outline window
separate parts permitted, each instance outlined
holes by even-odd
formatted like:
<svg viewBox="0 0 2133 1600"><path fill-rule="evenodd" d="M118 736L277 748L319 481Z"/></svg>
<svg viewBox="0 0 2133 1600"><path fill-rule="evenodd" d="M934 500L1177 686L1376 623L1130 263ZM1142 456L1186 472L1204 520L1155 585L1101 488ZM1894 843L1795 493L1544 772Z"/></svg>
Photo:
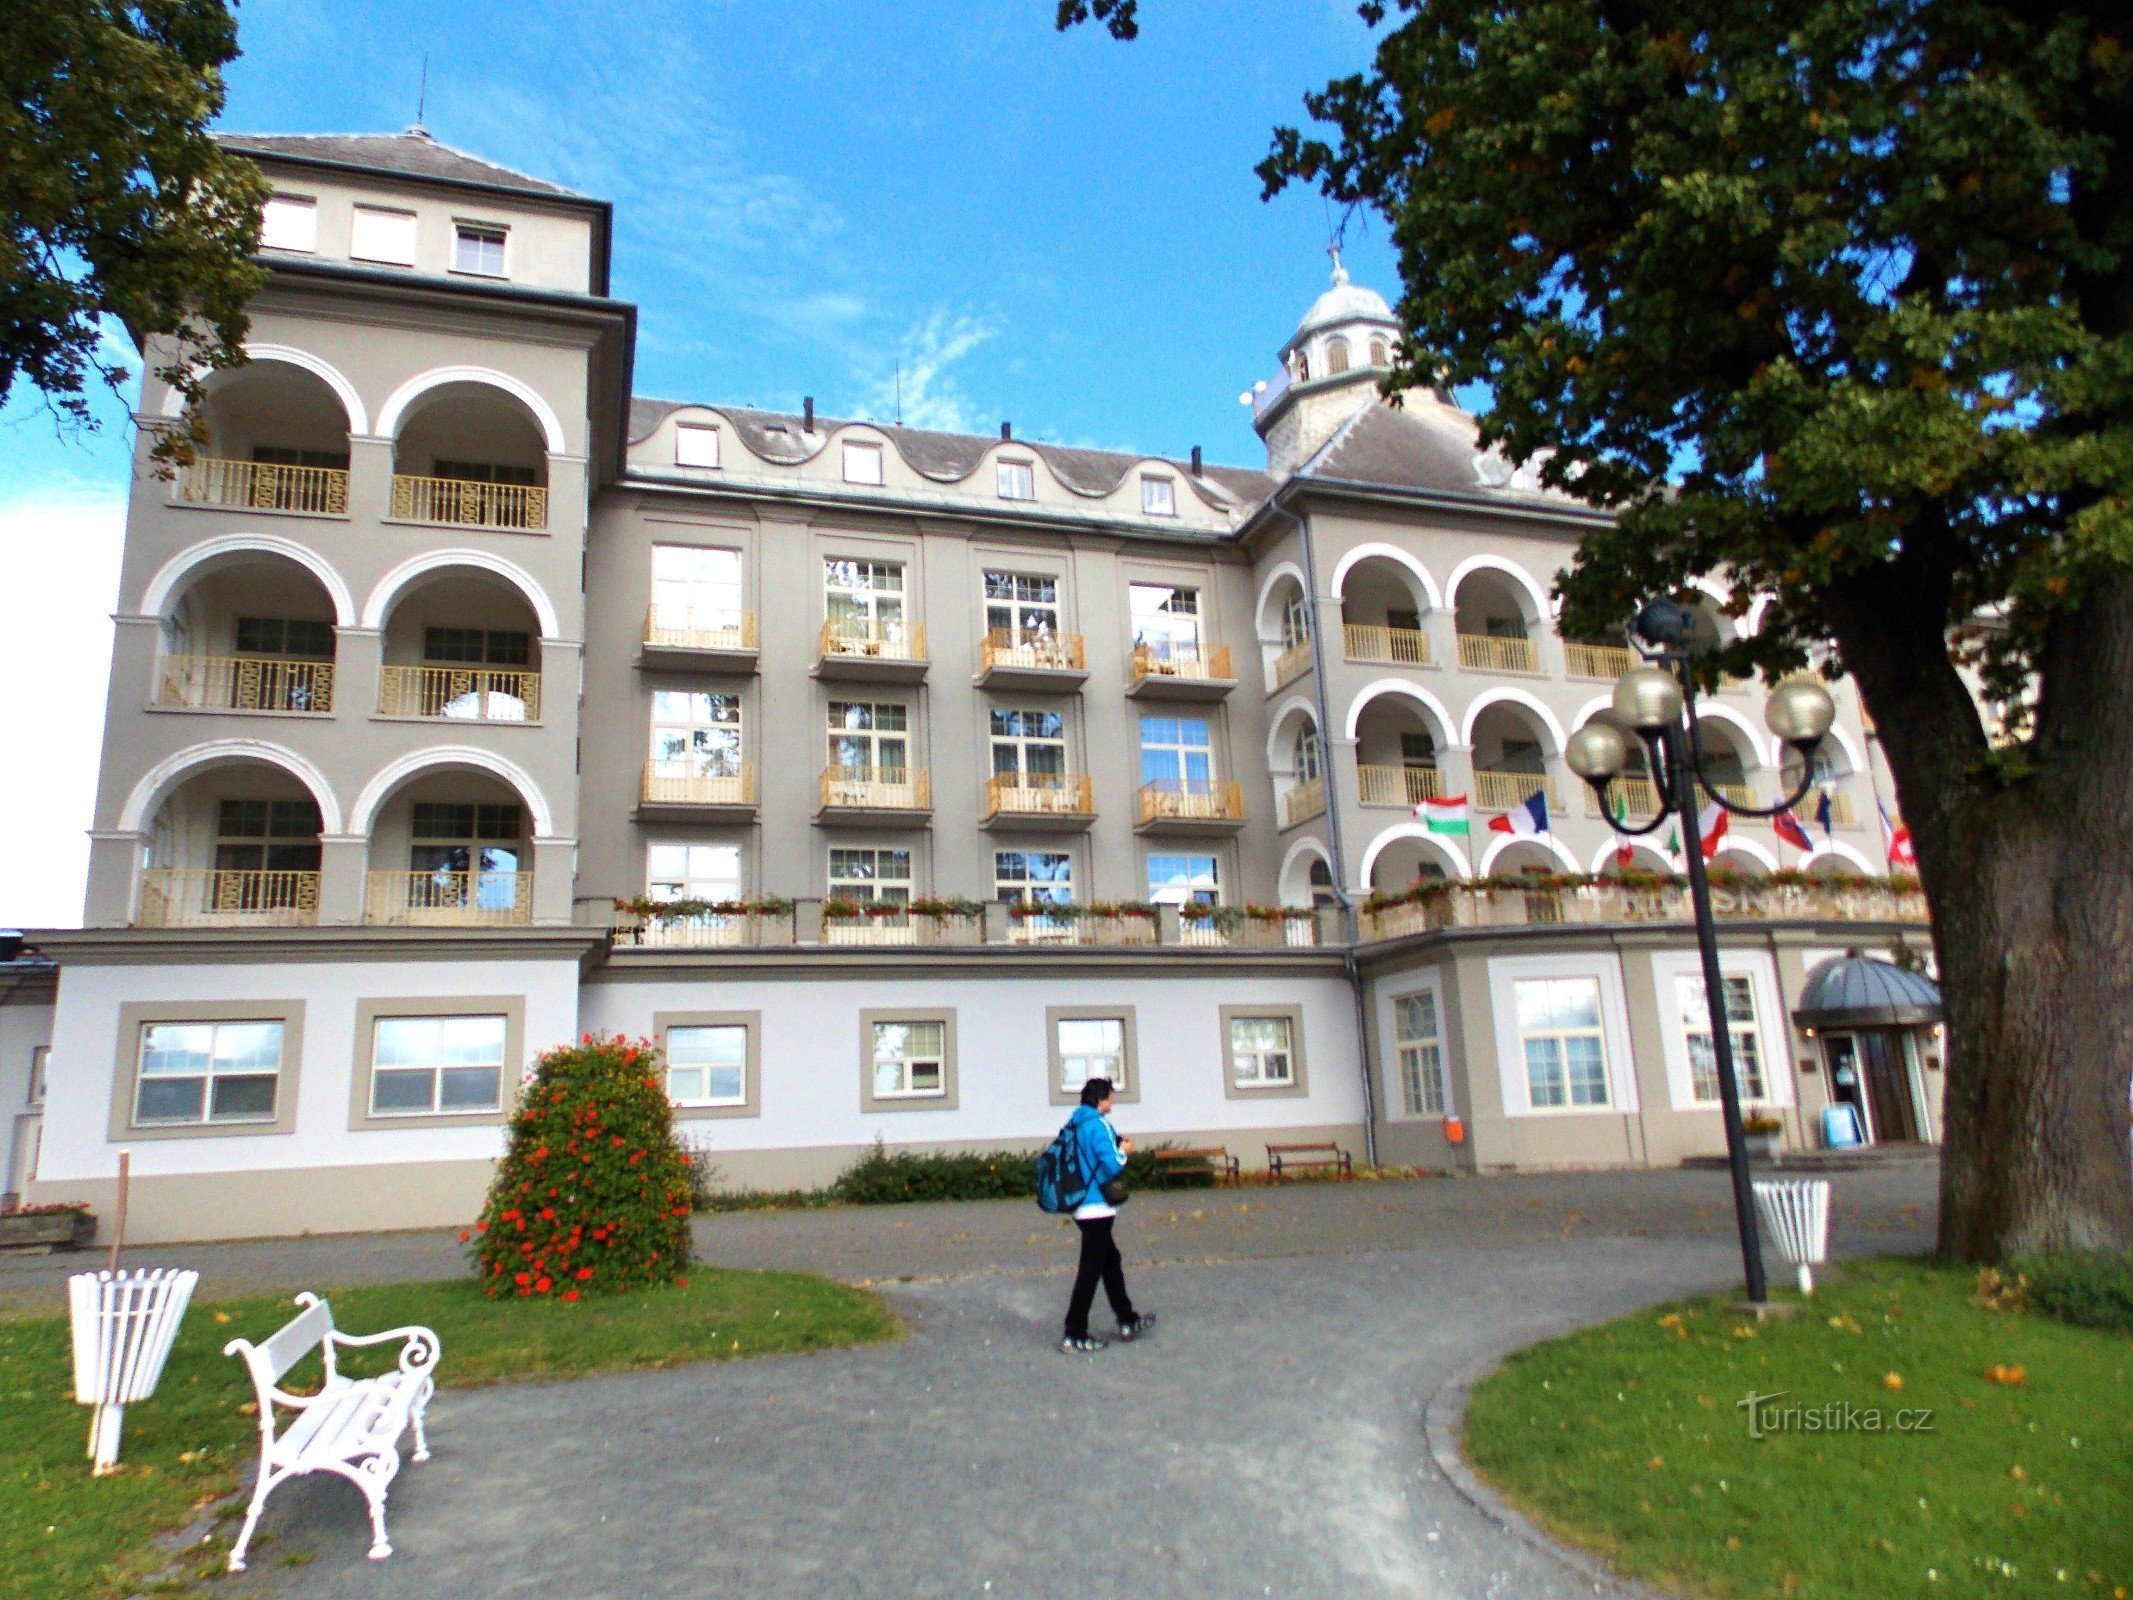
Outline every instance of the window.
<svg viewBox="0 0 2133 1600"><path fill-rule="evenodd" d="M1315 908L1326 909L1337 907L1339 902L1329 864L1322 858L1313 860L1308 873L1312 904Z"/></svg>
<svg viewBox="0 0 2133 1600"><path fill-rule="evenodd" d="M1426 732L1404 732L1400 735L1402 764L1407 770L1434 770L1436 766L1436 753L1432 736Z"/></svg>
<svg viewBox="0 0 2133 1600"><path fill-rule="evenodd" d="M455 225L453 269L460 273L496 277L505 277L507 229L498 225L461 222Z"/></svg>
<svg viewBox="0 0 2133 1600"><path fill-rule="evenodd" d="M1125 1092L1129 1084L1128 1024L1125 1015L1063 1015L1053 1011L1053 1052L1056 1064L1055 1085L1058 1096L1077 1098L1086 1080L1100 1077L1110 1081L1116 1094Z"/></svg>
<svg viewBox="0 0 2133 1600"><path fill-rule="evenodd" d="M1072 858L1068 853L1041 851L1000 851L995 854L996 899L1003 903L1071 904L1073 900Z"/></svg>
<svg viewBox="0 0 2133 1600"><path fill-rule="evenodd" d="M353 212L350 255L357 260L412 267L416 258L416 218L414 213L357 205Z"/></svg>
<svg viewBox="0 0 2133 1600"><path fill-rule="evenodd" d="M1150 855L1147 862L1148 899L1154 903L1183 906L1193 904L1209 906L1220 904L1218 858L1211 855Z"/></svg>
<svg viewBox="0 0 2133 1600"><path fill-rule="evenodd" d="M218 805L215 865L217 872L318 872L321 864L321 816L315 800L224 799ZM264 890L265 902L255 907L247 894L217 886L215 901L219 908L230 893L237 893L237 903L247 910L295 903L293 885L286 900L272 890Z"/></svg>
<svg viewBox="0 0 2133 1600"><path fill-rule="evenodd" d="M871 1022L873 1093L877 1099L942 1096L946 1089L946 1026L941 1020L880 1021Z"/></svg>
<svg viewBox="0 0 2133 1600"><path fill-rule="evenodd" d="M1435 993L1427 990L1397 997L1394 1003L1395 1054L1407 1115L1417 1117L1435 1117L1445 1115L1447 1100L1443 1072L1442 1044Z"/></svg>
<svg viewBox="0 0 2133 1600"><path fill-rule="evenodd" d="M828 705L829 766L854 774L883 773L882 782L901 783L909 766L908 708L902 704L832 701Z"/></svg>
<svg viewBox="0 0 2133 1600"><path fill-rule="evenodd" d="M262 656L330 660L335 656L335 630L333 622L302 619L239 617L235 629L235 650L239 656Z"/></svg>
<svg viewBox="0 0 2133 1600"><path fill-rule="evenodd" d="M1053 576L1021 574L987 570L984 575L986 607L986 627L989 634L1005 636L1008 643L1018 645L1055 635L1059 628L1058 580Z"/></svg>
<svg viewBox="0 0 2133 1600"><path fill-rule="evenodd" d="M1296 1020L1290 1015L1241 1014L1225 1017L1233 1083L1238 1089L1287 1088L1295 1083L1294 1033Z"/></svg>
<svg viewBox="0 0 2133 1600"><path fill-rule="evenodd" d="M1739 1091L1744 1101L1761 1102L1768 1098L1757 1019L1753 978L1746 974L1723 974L1723 992L1728 1029ZM1721 1097L1707 1001L1701 975L1677 975L1678 1012L1686 1039L1694 1098L1699 1102L1720 1103Z"/></svg>
<svg viewBox="0 0 2133 1600"><path fill-rule="evenodd" d="M539 480L538 471L532 467L445 458L433 458L432 476L440 479L461 482L490 483L520 486L535 486Z"/></svg>
<svg viewBox="0 0 2133 1600"><path fill-rule="evenodd" d="M345 470L349 467L350 458L347 450L320 450L267 445L254 445L249 454L255 463L284 466ZM298 502L301 493L294 485L275 483L273 487L274 509L304 509ZM264 493L268 486L263 483L260 488Z"/></svg>
<svg viewBox="0 0 2133 1600"><path fill-rule="evenodd" d="M46 1092L50 1046L40 1045L32 1048L26 1103L31 1109L43 1105Z"/></svg>
<svg viewBox="0 0 2133 1600"><path fill-rule="evenodd" d="M999 497L1008 500L1028 501L1035 500L1033 463L1026 461L1000 460L996 462L996 483Z"/></svg>
<svg viewBox="0 0 2133 1600"><path fill-rule="evenodd" d="M1535 1108L1607 1106L1609 1098L1599 982L1591 977L1518 980L1514 985L1516 1021L1526 1069L1530 1104Z"/></svg>
<svg viewBox="0 0 2133 1600"><path fill-rule="evenodd" d="M524 669L531 663L531 636L529 631L454 627L427 627L424 631L424 660L429 663L450 664L475 664Z"/></svg>
<svg viewBox="0 0 2133 1600"><path fill-rule="evenodd" d="M746 1104L750 1031L745 1022L709 1025L670 1025L665 1032L665 1056L669 1099L677 1106L738 1106Z"/></svg>
<svg viewBox="0 0 2133 1600"><path fill-rule="evenodd" d="M508 1018L502 1015L377 1017L374 1022L369 1114L373 1117L491 1113L500 1111Z"/></svg>
<svg viewBox="0 0 2133 1600"><path fill-rule="evenodd" d="M1167 475L1144 474L1141 479L1141 493L1143 514L1155 516L1175 516L1177 512L1175 480Z"/></svg>
<svg viewBox="0 0 2133 1600"><path fill-rule="evenodd" d="M738 694L661 690L653 691L651 754L656 774L665 777L738 777L742 770L742 705Z"/></svg>
<svg viewBox="0 0 2133 1600"><path fill-rule="evenodd" d="M833 634L839 637L899 641L903 638L905 575L901 563L831 557L825 560L825 610Z"/></svg>
<svg viewBox="0 0 2133 1600"><path fill-rule="evenodd" d="M675 465L703 468L720 467L720 430L714 425L679 423L675 430Z"/></svg>
<svg viewBox="0 0 2133 1600"><path fill-rule="evenodd" d="M665 901L685 900L724 903L740 899L743 894L739 846L683 843L651 843L647 848L647 892L650 899Z"/></svg>
<svg viewBox="0 0 2133 1600"><path fill-rule="evenodd" d="M1059 787L1067 770L1062 713L1054 710L995 708L989 714L993 776L1016 780L1016 786L1035 788Z"/></svg>
<svg viewBox="0 0 2133 1600"><path fill-rule="evenodd" d="M1173 717L1141 717L1142 784L1169 793L1202 795L1211 792L1214 779L1209 725L1204 719Z"/></svg>
<svg viewBox="0 0 2133 1600"><path fill-rule="evenodd" d="M831 848L828 869L829 898L848 901L905 904L912 898L912 853L905 849Z"/></svg>
<svg viewBox="0 0 2133 1600"><path fill-rule="evenodd" d="M1389 365L1389 346L1383 338L1373 337L1369 344L1369 360L1372 367L1383 367Z"/></svg>
<svg viewBox="0 0 2133 1600"><path fill-rule="evenodd" d="M275 1122L285 1025L277 1019L149 1023L141 1028L132 1121L138 1126L201 1125Z"/></svg>
<svg viewBox="0 0 2133 1600"><path fill-rule="evenodd" d="M269 197L263 206L261 244L266 249L311 253L316 250L317 222L317 204L314 198L275 194Z"/></svg>
<svg viewBox="0 0 2133 1600"><path fill-rule="evenodd" d="M848 483L873 486L883 485L885 481L883 448L877 444L846 441L842 448L842 468L843 480Z"/></svg>
<svg viewBox="0 0 2133 1600"><path fill-rule="evenodd" d="M1305 595L1298 589L1284 603L1281 622L1281 639L1285 650L1296 648L1310 639L1310 607Z"/></svg>
<svg viewBox="0 0 2133 1600"><path fill-rule="evenodd" d="M1350 365L1350 346L1344 337L1336 336L1328 341L1326 349L1328 374L1332 375L1347 371Z"/></svg>
<svg viewBox="0 0 2133 1600"><path fill-rule="evenodd" d="M419 803L411 806L411 870L442 874L476 873L486 880L479 903L486 908L505 909L513 905L523 832L523 809L516 803ZM491 892L502 895L492 907Z"/></svg>
<svg viewBox="0 0 2133 1600"><path fill-rule="evenodd" d="M1159 659L1197 660L1199 655L1200 621L1197 589L1186 587L1151 584L1134 584L1129 587L1129 604L1135 647L1147 649Z"/></svg>
<svg viewBox="0 0 2133 1600"><path fill-rule="evenodd" d="M1299 731L1294 742L1293 753L1294 776L1298 783L1308 783L1320 777L1322 766L1322 753L1317 728L1307 723Z"/></svg>
<svg viewBox="0 0 2133 1600"><path fill-rule="evenodd" d="M655 544L652 551L652 604L658 628L694 632L732 632L741 628L744 615L744 583L742 557L738 550Z"/></svg>

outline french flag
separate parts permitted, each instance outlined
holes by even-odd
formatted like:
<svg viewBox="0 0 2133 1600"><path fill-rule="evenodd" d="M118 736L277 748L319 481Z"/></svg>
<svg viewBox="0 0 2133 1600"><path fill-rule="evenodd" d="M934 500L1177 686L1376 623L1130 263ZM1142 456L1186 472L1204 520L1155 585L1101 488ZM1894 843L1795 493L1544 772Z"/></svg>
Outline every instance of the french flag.
<svg viewBox="0 0 2133 1600"><path fill-rule="evenodd" d="M1545 792L1537 790L1523 804L1503 814L1492 817L1488 825L1490 831L1521 836L1542 835L1550 832L1550 821Z"/></svg>

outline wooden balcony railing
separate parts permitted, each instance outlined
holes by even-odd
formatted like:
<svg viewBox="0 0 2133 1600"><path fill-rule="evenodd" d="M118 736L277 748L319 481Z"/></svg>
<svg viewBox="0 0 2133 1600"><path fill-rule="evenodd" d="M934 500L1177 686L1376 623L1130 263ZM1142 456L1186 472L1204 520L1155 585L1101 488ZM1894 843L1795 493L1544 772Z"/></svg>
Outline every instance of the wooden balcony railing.
<svg viewBox="0 0 2133 1600"><path fill-rule="evenodd" d="M756 799L756 773L752 763L741 763L735 772L717 774L690 772L685 765L664 763L648 759L642 775L641 798L645 804L683 806L754 806Z"/></svg>
<svg viewBox="0 0 2133 1600"><path fill-rule="evenodd" d="M333 709L334 662L282 658L169 656L158 665L157 705L193 709L325 714Z"/></svg>
<svg viewBox="0 0 2133 1600"><path fill-rule="evenodd" d="M1358 662L1376 662L1407 665L1429 665L1432 660L1428 634L1420 630L1361 624L1344 624L1344 653L1348 660Z"/></svg>
<svg viewBox="0 0 2133 1600"><path fill-rule="evenodd" d="M396 518L453 525L531 530L545 529L548 524L548 490L545 486L493 483L395 474L391 481L390 515Z"/></svg>
<svg viewBox="0 0 2133 1600"><path fill-rule="evenodd" d="M1594 645L1565 640L1563 647L1567 674L1574 677L1599 680L1613 680L1638 663L1638 656L1627 647Z"/></svg>
<svg viewBox="0 0 2133 1600"><path fill-rule="evenodd" d="M1546 792L1551 812L1560 810L1560 802L1551 782L1545 775L1516 772L1477 770L1474 775L1474 805L1484 811L1506 812L1524 804L1536 793Z"/></svg>
<svg viewBox="0 0 2133 1600"><path fill-rule="evenodd" d="M1623 775L1614 779L1609 787L1609 805L1617 815L1631 822L1647 821L1656 814L1658 807L1657 788L1649 776ZM1600 817L1607 815L1590 786L1581 784L1584 794L1584 809L1587 816Z"/></svg>
<svg viewBox="0 0 2133 1600"><path fill-rule="evenodd" d="M926 769L896 768L861 768L833 766L823 771L820 786L820 804L823 809L927 810L931 809L930 774Z"/></svg>
<svg viewBox="0 0 2133 1600"><path fill-rule="evenodd" d="M986 780L983 818L987 820L1002 815L1084 818L1094 814L1093 780L1089 774L1038 774L1000 774Z"/></svg>
<svg viewBox="0 0 2133 1600"><path fill-rule="evenodd" d="M648 610L643 643L656 647L717 651L753 650L757 648L757 620L754 612L694 612L688 608L652 608Z"/></svg>
<svg viewBox="0 0 2133 1600"><path fill-rule="evenodd" d="M962 945L983 944L985 936L984 916L938 916L899 911L875 915L843 916L824 914L821 924L824 944L835 945L907 946L920 945Z"/></svg>
<svg viewBox="0 0 2133 1600"><path fill-rule="evenodd" d="M919 623L831 619L824 623L820 637L821 657L849 657L887 661L924 662L928 660L925 627Z"/></svg>
<svg viewBox="0 0 2133 1600"><path fill-rule="evenodd" d="M1309 668L1312 663L1311 643L1307 638L1284 649L1276 658L1274 665L1274 682L1277 687L1286 684Z"/></svg>
<svg viewBox="0 0 2133 1600"><path fill-rule="evenodd" d="M1232 653L1227 645L1161 648L1142 644L1133 650L1131 658L1131 674L1134 681L1151 678L1171 678L1220 682L1233 679Z"/></svg>
<svg viewBox="0 0 2133 1600"><path fill-rule="evenodd" d="M347 513L349 475L347 469L298 466L205 457L196 458L181 470L177 492L180 503L339 516Z"/></svg>
<svg viewBox="0 0 2133 1600"><path fill-rule="evenodd" d="M1361 937L1366 943L1459 927L1621 923L1692 923L1693 912L1686 882L1634 885L1601 882L1557 889L1531 889L1460 884L1418 899L1358 913ZM1924 924L1928 915L1923 893L1914 885L1871 882L1774 885L1750 880L1714 881L1711 886L1713 908L1719 920L1900 922Z"/></svg>
<svg viewBox="0 0 2133 1600"><path fill-rule="evenodd" d="M1242 822L1244 816L1241 787L1237 781L1210 781L1206 782L1163 782L1146 784L1139 790L1139 814L1141 823L1164 821Z"/></svg>
<svg viewBox="0 0 2133 1600"><path fill-rule="evenodd" d="M533 880L532 872L506 871L455 872L445 871L374 871L367 875L366 917L371 923L401 925L468 926L517 925L531 921Z"/></svg>
<svg viewBox="0 0 2133 1600"><path fill-rule="evenodd" d="M1436 767L1366 765L1358 768L1360 804L1371 806L1388 806L1412 808L1431 798L1440 798L1444 792L1441 772Z"/></svg>
<svg viewBox="0 0 2133 1600"><path fill-rule="evenodd" d="M990 672L997 668L1018 668L1047 671L1084 671L1086 667L1085 641L1082 635L1065 633L1024 635L1018 642L1009 630L994 630L988 633L981 647L981 672Z"/></svg>
<svg viewBox="0 0 2133 1600"><path fill-rule="evenodd" d="M1127 914L1102 916L1070 912L1062 915L1031 914L1009 917L1007 924L1008 941L1013 944L1088 947L1155 946L1160 933L1156 917Z"/></svg>
<svg viewBox="0 0 2133 1600"><path fill-rule="evenodd" d="M1527 638L1471 634L1462 632L1457 635L1460 665L1469 670L1489 672L1537 673L1539 669L1538 657L1534 642Z"/></svg>
<svg viewBox="0 0 2133 1600"><path fill-rule="evenodd" d="M1179 942L1183 946L1231 948L1310 948L1319 945L1319 919L1315 912L1278 917L1248 915L1238 921L1192 906L1180 909Z"/></svg>
<svg viewBox="0 0 2133 1600"><path fill-rule="evenodd" d="M539 720L541 707L541 673L488 667L387 665L381 669L379 714L387 716L518 722Z"/></svg>
<svg viewBox="0 0 2133 1600"><path fill-rule="evenodd" d="M1745 782L1735 783L1720 782L1708 785L1709 789L1731 804L1753 808L1761 803L1753 785Z"/></svg>
<svg viewBox="0 0 2133 1600"><path fill-rule="evenodd" d="M240 925L289 926L315 923L318 909L320 874L316 871L287 871L151 868L142 872L137 923L149 927Z"/></svg>
<svg viewBox="0 0 2133 1600"><path fill-rule="evenodd" d="M1318 776L1297 783L1281 795L1282 826L1287 828L1325 812L1327 803L1324 777Z"/></svg>

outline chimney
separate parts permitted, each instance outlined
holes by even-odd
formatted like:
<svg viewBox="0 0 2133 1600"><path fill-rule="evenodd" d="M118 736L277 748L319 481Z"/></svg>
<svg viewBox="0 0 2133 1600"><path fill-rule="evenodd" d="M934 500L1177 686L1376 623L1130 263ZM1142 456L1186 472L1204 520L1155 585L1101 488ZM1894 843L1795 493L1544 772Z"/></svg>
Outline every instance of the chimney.
<svg viewBox="0 0 2133 1600"><path fill-rule="evenodd" d="M1000 428L1000 438L1004 441L1012 440L1012 422L1002 421Z"/></svg>
<svg viewBox="0 0 2133 1600"><path fill-rule="evenodd" d="M804 432L811 434L815 431L814 408L814 400L813 396L806 396L803 402Z"/></svg>
<svg viewBox="0 0 2133 1600"><path fill-rule="evenodd" d="M1191 474L1196 478L1204 475L1203 470L1204 466L1202 446L1194 445L1191 450L1190 459L1190 466Z"/></svg>

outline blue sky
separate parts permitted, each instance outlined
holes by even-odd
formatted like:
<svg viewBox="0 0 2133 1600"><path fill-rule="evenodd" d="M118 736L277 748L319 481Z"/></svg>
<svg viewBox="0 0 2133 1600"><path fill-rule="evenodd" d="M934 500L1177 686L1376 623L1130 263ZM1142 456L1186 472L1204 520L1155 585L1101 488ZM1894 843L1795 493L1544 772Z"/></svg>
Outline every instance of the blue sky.
<svg viewBox="0 0 2133 1600"><path fill-rule="evenodd" d="M616 202L615 291L642 307L635 386L641 394L795 407L806 394L830 414L889 417L900 364L907 421L990 432L1008 418L1024 436L1177 455L1199 443L1219 462L1264 460L1237 394L1271 371L1273 354L1326 281L1332 214L1317 195L1295 192L1263 205L1253 171L1275 123L1300 121L1303 90L1365 66L1372 45L1349 0L1153 0L1131 46L1093 28L1057 35L1050 0L772 7L729 0L603 0L603 4L360 4L353 0L246 0L224 127L248 131L396 131L413 120L423 55L430 57L426 125L443 141ZM39 925L76 921L106 676L127 460L124 403L103 401L104 433L62 438L32 396L0 408L0 543L11 579L0 595L0 739L45 754L43 781L0 791L0 920ZM1381 223L1358 215L1347 228L1352 273L1391 296L1397 284Z"/></svg>

